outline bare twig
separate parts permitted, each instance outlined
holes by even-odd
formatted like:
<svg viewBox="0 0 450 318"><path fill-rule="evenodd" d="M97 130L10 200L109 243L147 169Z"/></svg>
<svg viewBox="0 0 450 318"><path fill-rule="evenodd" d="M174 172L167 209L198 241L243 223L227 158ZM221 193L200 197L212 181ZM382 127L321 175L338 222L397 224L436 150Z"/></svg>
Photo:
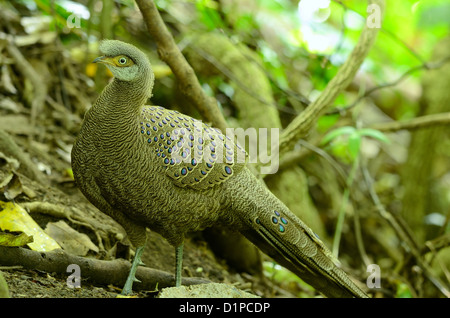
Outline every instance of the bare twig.
<svg viewBox="0 0 450 318"><path fill-rule="evenodd" d="M381 32L385 33L385 34L394 39L394 41L398 42L400 46L402 46L407 50L418 60L423 63L425 63L424 59L410 46L404 41L401 39L394 33L382 27L381 28ZM343 1L337 0L333 0L334 2L339 4L340 5L346 10L350 10L359 15L362 17L364 16L360 14L360 13L352 9L342 2Z"/></svg>
<svg viewBox="0 0 450 318"><path fill-rule="evenodd" d="M415 118L408 120L398 122L396 121L369 125L369 129L370 128L386 132L391 131L396 131L405 129L408 130L412 130L431 126L450 125L450 112L446 113L442 113L427 115Z"/></svg>
<svg viewBox="0 0 450 318"><path fill-rule="evenodd" d="M421 251L422 255L423 254L430 252L435 252L441 249L445 248L450 247L450 233L446 233L430 241L425 242L424 246Z"/></svg>
<svg viewBox="0 0 450 318"><path fill-rule="evenodd" d="M361 95L351 104L347 106L341 107L343 106L338 106L333 110L327 113L330 115L333 114L346 112L354 107L359 103L365 98L375 92L381 89L392 87L397 85L409 77L413 73L417 71L424 70L428 70L437 69L443 66L450 61L450 55L435 63L425 62L422 64L411 68L404 73L395 80L391 82L381 84L370 89L365 92Z"/></svg>
<svg viewBox="0 0 450 318"><path fill-rule="evenodd" d="M303 146L300 150L295 150L287 154L280 162L279 170L286 169L297 163L305 156L311 152L315 153L319 156L325 159L335 170L340 178L341 183L345 184L347 177L345 172L332 156L322 149L317 146L321 139L317 139L310 142L303 140L299 140L299 145Z"/></svg>
<svg viewBox="0 0 450 318"><path fill-rule="evenodd" d="M48 252L39 252L17 247L8 247L0 246L0 264L6 266L13 266L20 265L28 269L40 270L49 273L56 273L68 275L67 270L68 265L73 264L80 266L81 278L100 284L112 284L118 286L123 286L131 266L130 262L120 259L109 261L86 258L73 255L67 253L62 250L56 250ZM170 273L146 267L139 266L135 277L142 282L133 284L133 289L155 290L156 286L160 288L174 286L174 276ZM199 278L191 278L185 277L182 282L183 285L190 285L204 283L209 283L209 281Z"/></svg>
<svg viewBox="0 0 450 318"><path fill-rule="evenodd" d="M432 126L446 126L450 124L450 112L446 113L441 113L422 116L408 120L397 122L398 121L393 121L368 125L367 128L374 129L385 132L393 132L401 130L412 130L424 128ZM281 160L280 159L279 170L288 168L298 163L307 155L311 152L314 152L328 160L336 169L337 165L333 163L331 157L328 155L321 149L316 146L320 140L316 140L307 142L303 140L299 140L299 144L303 146L301 149L297 149L285 154ZM340 172L341 178L344 174Z"/></svg>
<svg viewBox="0 0 450 318"><path fill-rule="evenodd" d="M357 71L367 55L375 41L378 29L370 27L366 25L362 31L358 42L346 61L341 67L335 77L331 80L318 98L312 103L298 116L290 124L284 131L280 137L280 155L282 155L292 148L292 145L309 132L318 119L332 103L341 91L347 87L353 79ZM369 4L377 4L382 10L384 7L384 0L369 0Z"/></svg>
<svg viewBox="0 0 450 318"><path fill-rule="evenodd" d="M150 34L154 39L158 47L158 53L161 59L168 64L172 71L179 81L181 91L196 107L204 119L212 123L212 125L225 132L227 125L225 120L217 105L215 98L207 96L203 90L192 68L186 60L179 49L161 17L155 5L154 1L150 0L135 0L142 14Z"/></svg>
<svg viewBox="0 0 450 318"><path fill-rule="evenodd" d="M247 94L256 99L260 102L265 105L274 107L281 111L282 108L278 106L276 102L272 102L268 101L261 97L258 93L253 91L244 83L225 65L210 54L206 52L200 48L196 47L194 49L196 53L213 65L228 78L234 82L238 85L240 89L244 90Z"/></svg>
<svg viewBox="0 0 450 318"><path fill-rule="evenodd" d="M0 149L6 154L17 159L20 163L19 171L29 178L41 183L42 184L47 186L48 182L44 175L38 169L31 159L29 155L25 152L22 149L7 132L3 131L0 127Z"/></svg>
<svg viewBox="0 0 450 318"><path fill-rule="evenodd" d="M379 213L391 226L397 234L399 238L407 247L408 251L414 258L416 262L423 270L426 276L436 287L441 293L447 297L450 297L450 290L439 278L434 275L428 263L423 258L417 244L407 229L405 224L400 222L389 212L385 209L378 196L374 188L372 179L369 172L366 167L362 165L362 171L365 182L366 182L369 193Z"/></svg>
<svg viewBox="0 0 450 318"><path fill-rule="evenodd" d="M34 94L31 103L31 123L34 128L35 125L36 117L42 112L47 94L47 86L43 78L38 74L16 46L13 39L11 35L0 32L0 39L8 41L6 48L9 54L14 59L16 63L15 65L19 71L25 78L29 79L32 84L34 88Z"/></svg>

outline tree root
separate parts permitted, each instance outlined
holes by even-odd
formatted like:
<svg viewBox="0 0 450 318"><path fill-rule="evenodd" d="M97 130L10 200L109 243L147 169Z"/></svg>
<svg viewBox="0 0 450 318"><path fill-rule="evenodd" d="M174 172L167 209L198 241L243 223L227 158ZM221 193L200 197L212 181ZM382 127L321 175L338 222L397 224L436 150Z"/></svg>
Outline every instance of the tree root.
<svg viewBox="0 0 450 318"><path fill-rule="evenodd" d="M19 247L8 247L0 246L0 264L6 266L13 266L20 265L27 269L32 269L44 271L48 273L54 273L71 275L72 271L67 272L67 267L72 264L77 264L80 268L80 279L99 284L111 284L122 287L125 282L131 266L130 262L122 259L117 259L110 261L100 260L75 256L67 253L62 250L56 250L48 252L39 252ZM154 290L157 288L163 288L175 285L174 275L160 270L139 266L135 277L141 282L137 282L132 286L136 290ZM186 277L182 279L182 285L190 285L211 283L205 279L192 277Z"/></svg>

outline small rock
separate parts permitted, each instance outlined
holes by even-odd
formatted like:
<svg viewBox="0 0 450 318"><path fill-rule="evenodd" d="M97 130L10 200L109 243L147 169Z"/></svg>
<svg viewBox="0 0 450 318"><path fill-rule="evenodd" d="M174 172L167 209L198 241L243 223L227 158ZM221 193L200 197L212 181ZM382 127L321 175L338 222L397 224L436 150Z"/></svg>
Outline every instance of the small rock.
<svg viewBox="0 0 450 318"><path fill-rule="evenodd" d="M160 291L158 298L260 298L257 296L241 290L233 286L228 284L218 283L211 283L209 284L200 284L196 285L175 287L165 288Z"/></svg>

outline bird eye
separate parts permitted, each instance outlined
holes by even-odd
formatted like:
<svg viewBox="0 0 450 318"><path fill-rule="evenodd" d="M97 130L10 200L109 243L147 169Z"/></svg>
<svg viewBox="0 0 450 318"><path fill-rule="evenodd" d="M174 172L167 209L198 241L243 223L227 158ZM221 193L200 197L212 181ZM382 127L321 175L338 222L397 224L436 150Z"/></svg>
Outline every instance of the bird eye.
<svg viewBox="0 0 450 318"><path fill-rule="evenodd" d="M124 65L127 63L127 59L124 57L122 57L118 60L119 64Z"/></svg>

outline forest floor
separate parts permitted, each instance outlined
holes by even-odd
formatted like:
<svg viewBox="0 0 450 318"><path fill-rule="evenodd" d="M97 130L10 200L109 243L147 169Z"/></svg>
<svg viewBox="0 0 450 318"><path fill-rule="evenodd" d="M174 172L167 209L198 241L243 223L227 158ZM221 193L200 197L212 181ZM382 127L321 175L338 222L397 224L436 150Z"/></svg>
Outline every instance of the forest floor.
<svg viewBox="0 0 450 318"><path fill-rule="evenodd" d="M65 222L69 229L53 237L65 249L65 252L96 260L113 260L117 258L123 258L131 261L132 251L126 240L126 235L122 228L109 217L100 212L87 201L71 179L55 171L49 184L44 186L15 171L11 170L17 180L9 183L9 191L15 188L16 195L14 205L23 206L36 223L49 234L50 225L56 225ZM211 282L227 284L260 297L298 297L300 294L305 297L315 296L316 293L298 282L287 279L277 280L267 274L252 275L235 271L222 259L213 253L202 232L189 234L185 239L183 261L183 277L192 277L201 278ZM14 298L103 298L117 297L123 286L96 282L88 278L84 278L81 271L81 288L70 288L67 282L69 274L63 271L53 272L43 269L36 269L29 265L23 266L18 262L2 264L0 254L0 269L9 287L10 296ZM175 270L175 250L161 235L148 231L148 239L142 258L143 263L148 267L166 272L172 276ZM47 166L61 166L61 157L51 150L45 156ZM135 284L136 297L158 297L158 290L139 290L139 284ZM26 148L27 143L18 138L16 142L21 143L23 152L33 154L35 150ZM263 260L270 263L270 259L261 253ZM75 246L69 244L74 238ZM3 166L4 171L8 171L7 167Z"/></svg>
<svg viewBox="0 0 450 318"><path fill-rule="evenodd" d="M8 183L3 194L0 190L0 201L8 201L23 207L44 231L48 233L50 224L54 226L63 222L71 228L54 239L63 246L75 236L84 235L84 239L80 239L65 252L88 258L108 260L123 258L131 261L130 248L126 240L126 235L122 228L110 218L100 212L88 202L77 188L73 180L65 173L70 167L70 162L66 153L61 156L61 148L55 149L55 138L69 142L74 138L72 133L59 126L49 127L42 140L31 140L20 134L16 135L8 128L22 125L12 116L7 115L10 126L6 127L12 142L16 143L20 149L19 156L30 157L31 161L21 160L20 168L14 168L4 163L15 157L10 154L0 154L0 181ZM288 281L280 283L265 275L253 275L237 272L228 266L224 260L216 257L201 232L188 235L184 243L183 277L199 277L212 282L229 284L258 296L265 297L297 297L299 292L307 290L305 296L313 296L317 294L297 282ZM22 266L17 261L14 265L2 263L0 254L0 269L9 287L10 296L14 298L49 298L84 297L95 298L116 297L123 287L109 284L99 284L83 277L81 272L81 288L69 288L67 282L68 273L44 271ZM159 234L150 232L142 260L146 266L173 274L175 267L175 250ZM35 181L22 174L27 163L41 163L50 169L51 173L41 173L40 178L45 180L44 184ZM139 291L136 297L154 297L159 294L155 291ZM10 182L1 179L6 175L13 176ZM5 140L0 140L0 149ZM12 200L7 198L11 195L15 196ZM271 261L263 255L266 260Z"/></svg>
<svg viewBox="0 0 450 318"><path fill-rule="evenodd" d="M183 264L183 277L200 277L214 282L227 284L254 295L262 297L295 297L295 292L301 291L301 286L295 282L291 282L283 284L261 276L254 276L244 273L238 273L229 268L224 260L219 259L209 250L206 242L200 239L200 235L194 235L198 237L186 239ZM122 286L107 285L97 284L83 278L83 273L81 273L81 288L70 288L67 282L69 273L50 273L34 269L26 269L19 266L0 266L0 268L8 285L11 298L115 298L120 294ZM147 266L173 273L174 269L174 249L158 234L152 233L143 256L143 261ZM149 298L158 297L158 291L137 290L133 296L141 298Z"/></svg>

